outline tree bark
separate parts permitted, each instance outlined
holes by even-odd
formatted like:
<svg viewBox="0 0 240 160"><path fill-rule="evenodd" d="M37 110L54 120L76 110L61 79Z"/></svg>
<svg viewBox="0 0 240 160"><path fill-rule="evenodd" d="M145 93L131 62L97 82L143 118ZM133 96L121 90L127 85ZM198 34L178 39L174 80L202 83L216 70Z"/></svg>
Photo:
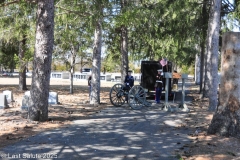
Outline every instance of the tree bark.
<svg viewBox="0 0 240 160"><path fill-rule="evenodd" d="M207 6L209 0L204 0L202 10L201 20L202 22L202 29L201 27L202 32L202 36L200 44L201 50L200 56L201 58L200 63L201 61L200 70L200 88L199 93L203 95L204 77L205 76L204 71L205 57L205 53L204 55L206 47L206 45L205 47L206 41L207 31L209 15L208 13Z"/></svg>
<svg viewBox="0 0 240 160"><path fill-rule="evenodd" d="M231 32L223 34L223 40L221 54L221 80L219 94L219 104L208 129L208 133L213 134L218 134L222 136L231 136L235 137L240 138L240 81L240 33Z"/></svg>
<svg viewBox="0 0 240 160"><path fill-rule="evenodd" d="M128 36L127 27L123 26L121 28L121 53L122 57L121 68L121 82L124 83L125 76L127 75L127 70L129 69L128 62Z"/></svg>
<svg viewBox="0 0 240 160"><path fill-rule="evenodd" d="M125 77L127 74L127 72L129 68L128 51L128 31L126 26L124 25L122 25L121 28L121 39L120 37L121 54L122 58L121 56L121 82L124 83ZM126 0L121 0L121 8L122 12L125 12L125 9L127 5L128 1Z"/></svg>
<svg viewBox="0 0 240 160"><path fill-rule="evenodd" d="M27 90L26 81L26 62L24 61L25 51L26 40L26 36L25 35L21 41L20 40L19 47L19 56L18 54L19 60L19 89L20 91Z"/></svg>
<svg viewBox="0 0 240 160"><path fill-rule="evenodd" d="M220 20L221 4L221 0L212 0L211 7L210 16L208 26L208 37L207 50L206 69L205 67L206 73L205 78L206 84L205 93L209 98L209 110L211 111L215 111L217 107L218 101L217 89L218 87L218 62L219 40Z"/></svg>
<svg viewBox="0 0 240 160"><path fill-rule="evenodd" d="M95 32L94 44L93 53L92 74L91 87L90 100L90 104L99 104L100 102L100 80L101 62L101 57L102 39L102 19L99 19L97 22Z"/></svg>
<svg viewBox="0 0 240 160"><path fill-rule="evenodd" d="M72 43L71 52L71 56L70 71L70 94L73 94L73 77L74 71L75 73L74 67L76 63L76 53L79 47L77 45L76 49L75 47Z"/></svg>
<svg viewBox="0 0 240 160"><path fill-rule="evenodd" d="M44 121L48 120L48 108L49 88L51 68L52 57L54 38L54 0L38 0L37 3L38 8L37 9L36 35L35 50L33 63L32 82L30 94L31 104L28 111L28 119L36 121Z"/></svg>
<svg viewBox="0 0 240 160"><path fill-rule="evenodd" d="M200 83L200 63L201 65L200 57L197 53L195 56L195 77L194 75L195 80L195 84L199 85Z"/></svg>

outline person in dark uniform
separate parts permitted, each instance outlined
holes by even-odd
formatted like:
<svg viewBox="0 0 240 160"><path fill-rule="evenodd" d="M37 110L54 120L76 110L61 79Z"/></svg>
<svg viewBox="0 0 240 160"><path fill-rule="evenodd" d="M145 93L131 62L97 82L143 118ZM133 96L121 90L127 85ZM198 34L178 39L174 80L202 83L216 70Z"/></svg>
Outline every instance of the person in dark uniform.
<svg viewBox="0 0 240 160"><path fill-rule="evenodd" d="M128 70L128 76L127 74L124 81L125 87L126 89L130 90L134 85L134 77L130 74L132 74L132 71L130 70Z"/></svg>
<svg viewBox="0 0 240 160"><path fill-rule="evenodd" d="M156 76L156 80L155 84L154 88L155 86L155 99L157 104L161 103L160 102L162 90L163 84L163 77L161 73L162 73L162 69L157 70L158 72Z"/></svg>
<svg viewBox="0 0 240 160"><path fill-rule="evenodd" d="M128 73L125 78L124 83L125 85L124 90L130 90L134 85L134 77L130 74L132 74L132 71L130 70L128 70ZM128 97L126 95L125 101L128 101Z"/></svg>

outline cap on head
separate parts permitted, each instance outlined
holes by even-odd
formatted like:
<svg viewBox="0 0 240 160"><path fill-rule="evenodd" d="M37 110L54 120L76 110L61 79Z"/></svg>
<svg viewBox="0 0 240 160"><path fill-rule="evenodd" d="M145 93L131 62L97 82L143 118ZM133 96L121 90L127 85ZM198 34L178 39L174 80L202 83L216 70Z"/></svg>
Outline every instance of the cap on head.
<svg viewBox="0 0 240 160"><path fill-rule="evenodd" d="M129 70L127 71L131 73L132 71L133 70Z"/></svg>
<svg viewBox="0 0 240 160"><path fill-rule="evenodd" d="M162 69L159 69L156 71L161 72L162 72Z"/></svg>

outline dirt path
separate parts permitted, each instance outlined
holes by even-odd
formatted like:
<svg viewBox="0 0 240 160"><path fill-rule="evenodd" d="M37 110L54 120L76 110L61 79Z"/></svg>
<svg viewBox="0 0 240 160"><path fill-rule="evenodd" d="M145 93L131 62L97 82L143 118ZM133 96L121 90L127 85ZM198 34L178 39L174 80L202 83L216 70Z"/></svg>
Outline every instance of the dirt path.
<svg viewBox="0 0 240 160"><path fill-rule="evenodd" d="M65 80L51 79L50 85L50 90L58 93L58 101L61 103L57 105L49 105L49 120L46 122L32 122L27 120L27 113L21 110L22 100L25 91L18 91L18 78L0 78L0 93L5 90L12 90L14 102L10 104L8 109L0 109L0 148L31 136L43 131L60 127L70 124L74 120L81 119L89 115L94 114L100 110L109 106L109 89L115 84L112 82L102 82L101 93L101 100L102 104L96 107L94 107L88 104L88 90L87 81L74 81L73 94L69 94L69 88L70 80ZM27 78L27 86L30 90L31 78Z"/></svg>

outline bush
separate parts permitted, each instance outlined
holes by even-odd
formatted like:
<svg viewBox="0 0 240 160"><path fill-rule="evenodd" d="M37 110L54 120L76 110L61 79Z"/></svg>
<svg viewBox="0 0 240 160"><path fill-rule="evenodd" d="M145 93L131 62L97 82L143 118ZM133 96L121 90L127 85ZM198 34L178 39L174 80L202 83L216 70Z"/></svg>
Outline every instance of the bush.
<svg viewBox="0 0 240 160"><path fill-rule="evenodd" d="M194 75L194 69L193 65L189 66L183 65L181 69L181 73L186 73L187 74Z"/></svg>

